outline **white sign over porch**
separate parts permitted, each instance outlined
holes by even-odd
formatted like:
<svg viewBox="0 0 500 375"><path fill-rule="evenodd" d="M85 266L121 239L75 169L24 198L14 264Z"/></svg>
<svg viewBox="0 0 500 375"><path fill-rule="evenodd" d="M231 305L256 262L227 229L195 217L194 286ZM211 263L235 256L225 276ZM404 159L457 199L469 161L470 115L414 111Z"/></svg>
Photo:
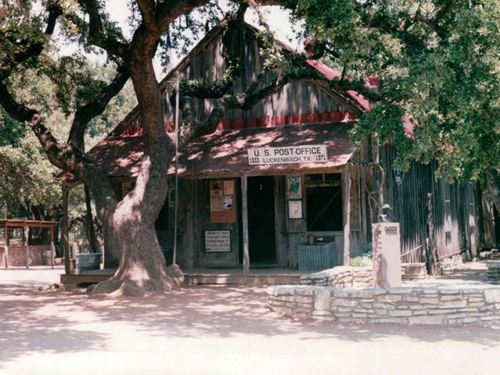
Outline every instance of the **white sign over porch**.
<svg viewBox="0 0 500 375"><path fill-rule="evenodd" d="M283 164L306 163L324 163L328 161L326 145L302 145L300 146L274 147L251 148L247 150L248 152L248 159L249 165L272 165Z"/></svg>

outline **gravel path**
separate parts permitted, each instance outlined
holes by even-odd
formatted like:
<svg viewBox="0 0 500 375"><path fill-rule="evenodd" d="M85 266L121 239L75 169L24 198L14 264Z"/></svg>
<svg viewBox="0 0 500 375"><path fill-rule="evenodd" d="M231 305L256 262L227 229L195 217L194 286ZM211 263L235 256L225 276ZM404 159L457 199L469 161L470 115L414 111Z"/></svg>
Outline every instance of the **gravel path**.
<svg viewBox="0 0 500 375"><path fill-rule="evenodd" d="M452 327L346 326L294 322L278 318L266 308L264 288L202 287L187 289L162 298L130 299L113 300L100 297L89 298L82 292L38 292L38 286L57 281L60 270L0 271L0 374L168 374L445 374L500 374L500 327Z"/></svg>

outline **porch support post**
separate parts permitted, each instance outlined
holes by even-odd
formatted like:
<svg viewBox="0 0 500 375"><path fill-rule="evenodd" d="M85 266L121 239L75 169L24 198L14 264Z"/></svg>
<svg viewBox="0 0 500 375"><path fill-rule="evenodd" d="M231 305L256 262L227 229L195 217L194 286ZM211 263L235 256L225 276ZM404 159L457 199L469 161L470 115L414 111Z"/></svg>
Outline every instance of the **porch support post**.
<svg viewBox="0 0 500 375"><path fill-rule="evenodd" d="M344 223L343 232L344 237L343 252L343 266L349 266L350 262L350 194L351 186L350 169L350 165L346 164L344 168L343 175L343 195L344 199L343 210L343 219Z"/></svg>
<svg viewBox="0 0 500 375"><path fill-rule="evenodd" d="M70 257L69 240L69 220L68 207L69 189L65 184L62 187L63 210L62 237L62 243L64 258L65 270L65 274L68 275L71 273Z"/></svg>
<svg viewBox="0 0 500 375"><path fill-rule="evenodd" d="M9 248L8 250L9 244L8 227L6 222L4 226L4 237L5 245L4 249L5 261L5 267L7 270L8 266L8 254Z"/></svg>
<svg viewBox="0 0 500 375"><path fill-rule="evenodd" d="M51 261L50 259L51 265L52 270L54 267L55 250L54 239L55 235L54 234L54 228L53 224L50 228L50 251Z"/></svg>
<svg viewBox="0 0 500 375"><path fill-rule="evenodd" d="M91 200L91 194L88 185L84 183L84 191L86 211L85 219L87 228L86 229L88 239L90 247L90 252L94 253L98 253L99 249L97 243L96 233L95 231L93 218Z"/></svg>
<svg viewBox="0 0 500 375"><path fill-rule="evenodd" d="M29 267L29 232L30 230L28 226L26 226L23 228L24 232L24 242L26 261L26 269L30 268Z"/></svg>
<svg viewBox="0 0 500 375"><path fill-rule="evenodd" d="M242 203L242 220L243 242L243 269L244 275L250 274L249 273L250 264L249 249L248 221L248 211L247 188L248 183L247 176L242 176L241 179Z"/></svg>

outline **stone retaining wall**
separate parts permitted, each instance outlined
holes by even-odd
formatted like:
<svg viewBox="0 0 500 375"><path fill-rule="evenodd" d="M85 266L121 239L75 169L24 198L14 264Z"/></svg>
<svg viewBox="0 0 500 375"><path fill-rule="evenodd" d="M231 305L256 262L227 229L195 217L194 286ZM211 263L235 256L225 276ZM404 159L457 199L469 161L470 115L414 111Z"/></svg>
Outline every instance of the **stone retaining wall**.
<svg viewBox="0 0 500 375"><path fill-rule="evenodd" d="M351 287L369 287L373 286L373 271L372 267L357 267L339 266L312 274L301 276L299 284L304 285L331 286L344 288Z"/></svg>
<svg viewBox="0 0 500 375"><path fill-rule="evenodd" d="M418 280L422 280L426 278L427 276L427 272L426 268L425 263L403 263L401 264L402 274L402 280L409 280L407 281L414 280L412 281Z"/></svg>
<svg viewBox="0 0 500 375"><path fill-rule="evenodd" d="M274 286L268 288L269 306L272 310L289 317L296 319L311 319L345 323L391 323L408 325L419 324L440 324L438 325L500 323L500 287L484 285L484 286L453 287L449 286L436 288L428 287L407 287L383 289L379 288L359 289L312 286Z"/></svg>
<svg viewBox="0 0 500 375"><path fill-rule="evenodd" d="M486 262L488 269L488 282L492 283L493 284L500 284L500 260L489 260Z"/></svg>
<svg viewBox="0 0 500 375"><path fill-rule="evenodd" d="M439 267L442 274L447 275L452 274L456 268L458 268L463 265L463 259L462 255L458 254L450 257L444 258L439 260Z"/></svg>
<svg viewBox="0 0 500 375"><path fill-rule="evenodd" d="M357 267L339 266L312 274L301 276L300 281L300 285L306 285L329 286L345 288L348 287L363 287L365 288L373 286L373 271L372 267ZM402 279L405 280L423 280L426 276L425 263L404 263L401 265Z"/></svg>

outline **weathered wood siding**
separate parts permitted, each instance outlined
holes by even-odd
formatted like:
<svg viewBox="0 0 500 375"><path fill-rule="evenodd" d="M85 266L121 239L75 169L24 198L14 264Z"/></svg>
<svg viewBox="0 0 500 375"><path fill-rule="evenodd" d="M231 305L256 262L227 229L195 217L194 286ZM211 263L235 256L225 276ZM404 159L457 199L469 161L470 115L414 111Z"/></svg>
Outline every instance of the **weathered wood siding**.
<svg viewBox="0 0 500 375"><path fill-rule="evenodd" d="M393 162L396 156L395 150L391 147L385 146L380 149L381 162L385 170L384 199L393 209L393 219L400 223L402 254L402 261L407 262L422 261L426 244L426 240L429 236L428 223L428 193L432 193L432 213L434 229L434 240L437 250L438 258L442 259L468 251L476 251L478 245L476 225L476 219L473 186L469 184L465 186L451 185L446 183L444 179L435 180L435 164L431 163L427 165L414 162L408 172L404 174L400 185L395 182L395 173L392 168Z"/></svg>
<svg viewBox="0 0 500 375"><path fill-rule="evenodd" d="M193 213L190 223L192 226L191 232L181 237L183 239L181 247L185 257L193 256L192 266L229 267L235 267L239 265L240 261L240 226L238 222L233 224L213 223L210 222L210 209L209 180L192 180L192 195L179 198L184 201L183 210L188 205L192 204ZM225 253L209 253L205 252L204 235L204 230L225 230L228 229L231 231L231 252ZM235 188L238 192L239 180L238 178L235 183ZM181 231L188 230L185 225L180 225ZM240 194L236 194L238 202L234 202L239 206Z"/></svg>
<svg viewBox="0 0 500 375"><path fill-rule="evenodd" d="M250 110L231 110L226 114L225 119L230 120L262 119L267 117L278 118L277 122L284 121L286 116L352 111L349 107L338 103L329 96L319 87L309 82L299 81L287 85L279 92L260 101ZM222 77L226 70L223 54L222 37L218 35L207 43L198 46L194 51L192 57L180 70L181 75L192 80L214 81ZM242 92L256 79L262 70L263 59L259 52L259 46L251 31L243 30L240 35L243 55L241 59L244 63L240 73L240 77L235 80L233 92ZM211 112L213 100L195 98L193 102L195 116L198 121L204 121ZM165 104L166 122L173 122L171 103L166 99ZM271 75L266 75L264 85L272 79Z"/></svg>
<svg viewBox="0 0 500 375"><path fill-rule="evenodd" d="M481 244L486 248L492 248L496 247L500 245L500 234L499 236L500 228L500 221L498 213L492 203L493 200L490 194L487 190L479 190L478 199L480 202L482 222L481 239Z"/></svg>

